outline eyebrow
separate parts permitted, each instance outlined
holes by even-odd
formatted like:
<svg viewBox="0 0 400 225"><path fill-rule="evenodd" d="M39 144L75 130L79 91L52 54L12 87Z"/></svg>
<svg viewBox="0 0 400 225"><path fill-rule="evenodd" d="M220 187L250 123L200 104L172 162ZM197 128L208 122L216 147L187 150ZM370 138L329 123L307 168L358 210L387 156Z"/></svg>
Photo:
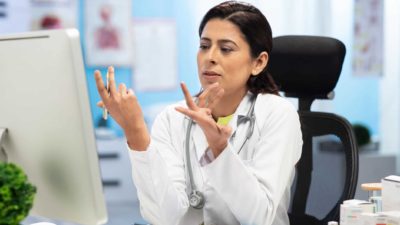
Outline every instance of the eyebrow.
<svg viewBox="0 0 400 225"><path fill-rule="evenodd" d="M219 39L217 42L217 43L222 44L227 43L231 43L238 47L239 47L235 42L229 39ZM206 37L202 37L201 40L203 40L211 42L211 39Z"/></svg>

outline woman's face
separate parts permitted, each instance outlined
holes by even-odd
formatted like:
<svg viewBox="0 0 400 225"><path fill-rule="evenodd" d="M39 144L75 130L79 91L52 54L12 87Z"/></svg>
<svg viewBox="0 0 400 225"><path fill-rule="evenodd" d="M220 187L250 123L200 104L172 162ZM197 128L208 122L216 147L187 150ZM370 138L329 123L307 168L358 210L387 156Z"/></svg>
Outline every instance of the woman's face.
<svg viewBox="0 0 400 225"><path fill-rule="evenodd" d="M201 84L204 89L213 83L218 82L225 92L225 95L238 94L243 94L247 92L247 88L246 83L254 68L255 61L251 56L250 51L250 47L245 38L238 27L228 20L216 19L212 19L207 22L202 32L200 42L200 47L197 56L198 73Z"/></svg>

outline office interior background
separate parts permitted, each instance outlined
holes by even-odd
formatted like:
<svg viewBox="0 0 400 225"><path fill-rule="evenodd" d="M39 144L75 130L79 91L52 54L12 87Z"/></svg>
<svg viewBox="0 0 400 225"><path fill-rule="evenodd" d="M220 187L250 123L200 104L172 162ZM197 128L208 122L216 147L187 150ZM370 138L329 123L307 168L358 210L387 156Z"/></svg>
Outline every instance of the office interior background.
<svg viewBox="0 0 400 225"><path fill-rule="evenodd" d="M134 90L142 106L146 120L150 126L157 113L170 103L184 99L178 83L183 80L194 94L201 89L197 77L196 55L199 44L198 26L202 17L209 8L222 1L212 0L113 0L0 0L0 34L20 32L43 29L45 15L54 28L76 27L80 32L93 119L99 139L123 138L123 132L112 119L106 122L101 119L102 111L95 105L100 99L96 89L93 74L96 69L100 69L104 75L108 65L115 65L117 82L122 82ZM346 46L346 56L341 75L335 90L335 96L333 100L316 101L311 110L332 112L342 115L353 124L363 124L371 131L374 155L389 155L399 162L400 150L400 0L247 0L262 11L270 22L274 36L289 35L314 35L334 37L342 41ZM359 56L363 58L359 45L370 37L377 38L372 40L370 56L375 67L364 69L354 69ZM102 41L97 31L102 26L113 26L115 37L109 37ZM361 11L375 15L378 23L371 25L367 22L368 15L364 14L358 15ZM393 168L392 174L399 174L400 167L398 162ZM359 34L355 31L360 27L365 30ZM128 170L126 176L130 179Z"/></svg>

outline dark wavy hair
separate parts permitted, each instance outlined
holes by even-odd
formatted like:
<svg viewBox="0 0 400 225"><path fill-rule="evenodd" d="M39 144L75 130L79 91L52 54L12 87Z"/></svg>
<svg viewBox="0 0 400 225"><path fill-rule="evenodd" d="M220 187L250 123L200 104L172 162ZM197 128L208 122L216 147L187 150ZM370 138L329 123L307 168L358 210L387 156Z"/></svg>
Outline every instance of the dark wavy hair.
<svg viewBox="0 0 400 225"><path fill-rule="evenodd" d="M257 58L261 52L266 51L269 56L272 49L272 31L268 21L264 15L260 11L260 10L250 4L236 1L226 1L212 8L206 13L201 22L199 28L199 35L200 37L205 26L209 20L218 18L230 21L240 29L250 47L252 57ZM279 90L272 77L267 71L267 65L261 73L256 76L251 75L247 82L248 89L254 94L263 93L270 93L279 95Z"/></svg>

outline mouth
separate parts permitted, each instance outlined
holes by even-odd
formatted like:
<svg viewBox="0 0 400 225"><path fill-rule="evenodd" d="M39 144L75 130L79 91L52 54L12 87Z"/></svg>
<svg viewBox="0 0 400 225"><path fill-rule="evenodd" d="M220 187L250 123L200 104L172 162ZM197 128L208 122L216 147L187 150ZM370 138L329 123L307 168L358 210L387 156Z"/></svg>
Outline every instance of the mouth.
<svg viewBox="0 0 400 225"><path fill-rule="evenodd" d="M219 82L222 76L221 74L212 70L207 70L205 69L201 71L201 76L200 78L203 82L211 84L212 83Z"/></svg>
<svg viewBox="0 0 400 225"><path fill-rule="evenodd" d="M202 74L203 76L210 77L217 77L222 76L220 74L213 71L203 71Z"/></svg>

